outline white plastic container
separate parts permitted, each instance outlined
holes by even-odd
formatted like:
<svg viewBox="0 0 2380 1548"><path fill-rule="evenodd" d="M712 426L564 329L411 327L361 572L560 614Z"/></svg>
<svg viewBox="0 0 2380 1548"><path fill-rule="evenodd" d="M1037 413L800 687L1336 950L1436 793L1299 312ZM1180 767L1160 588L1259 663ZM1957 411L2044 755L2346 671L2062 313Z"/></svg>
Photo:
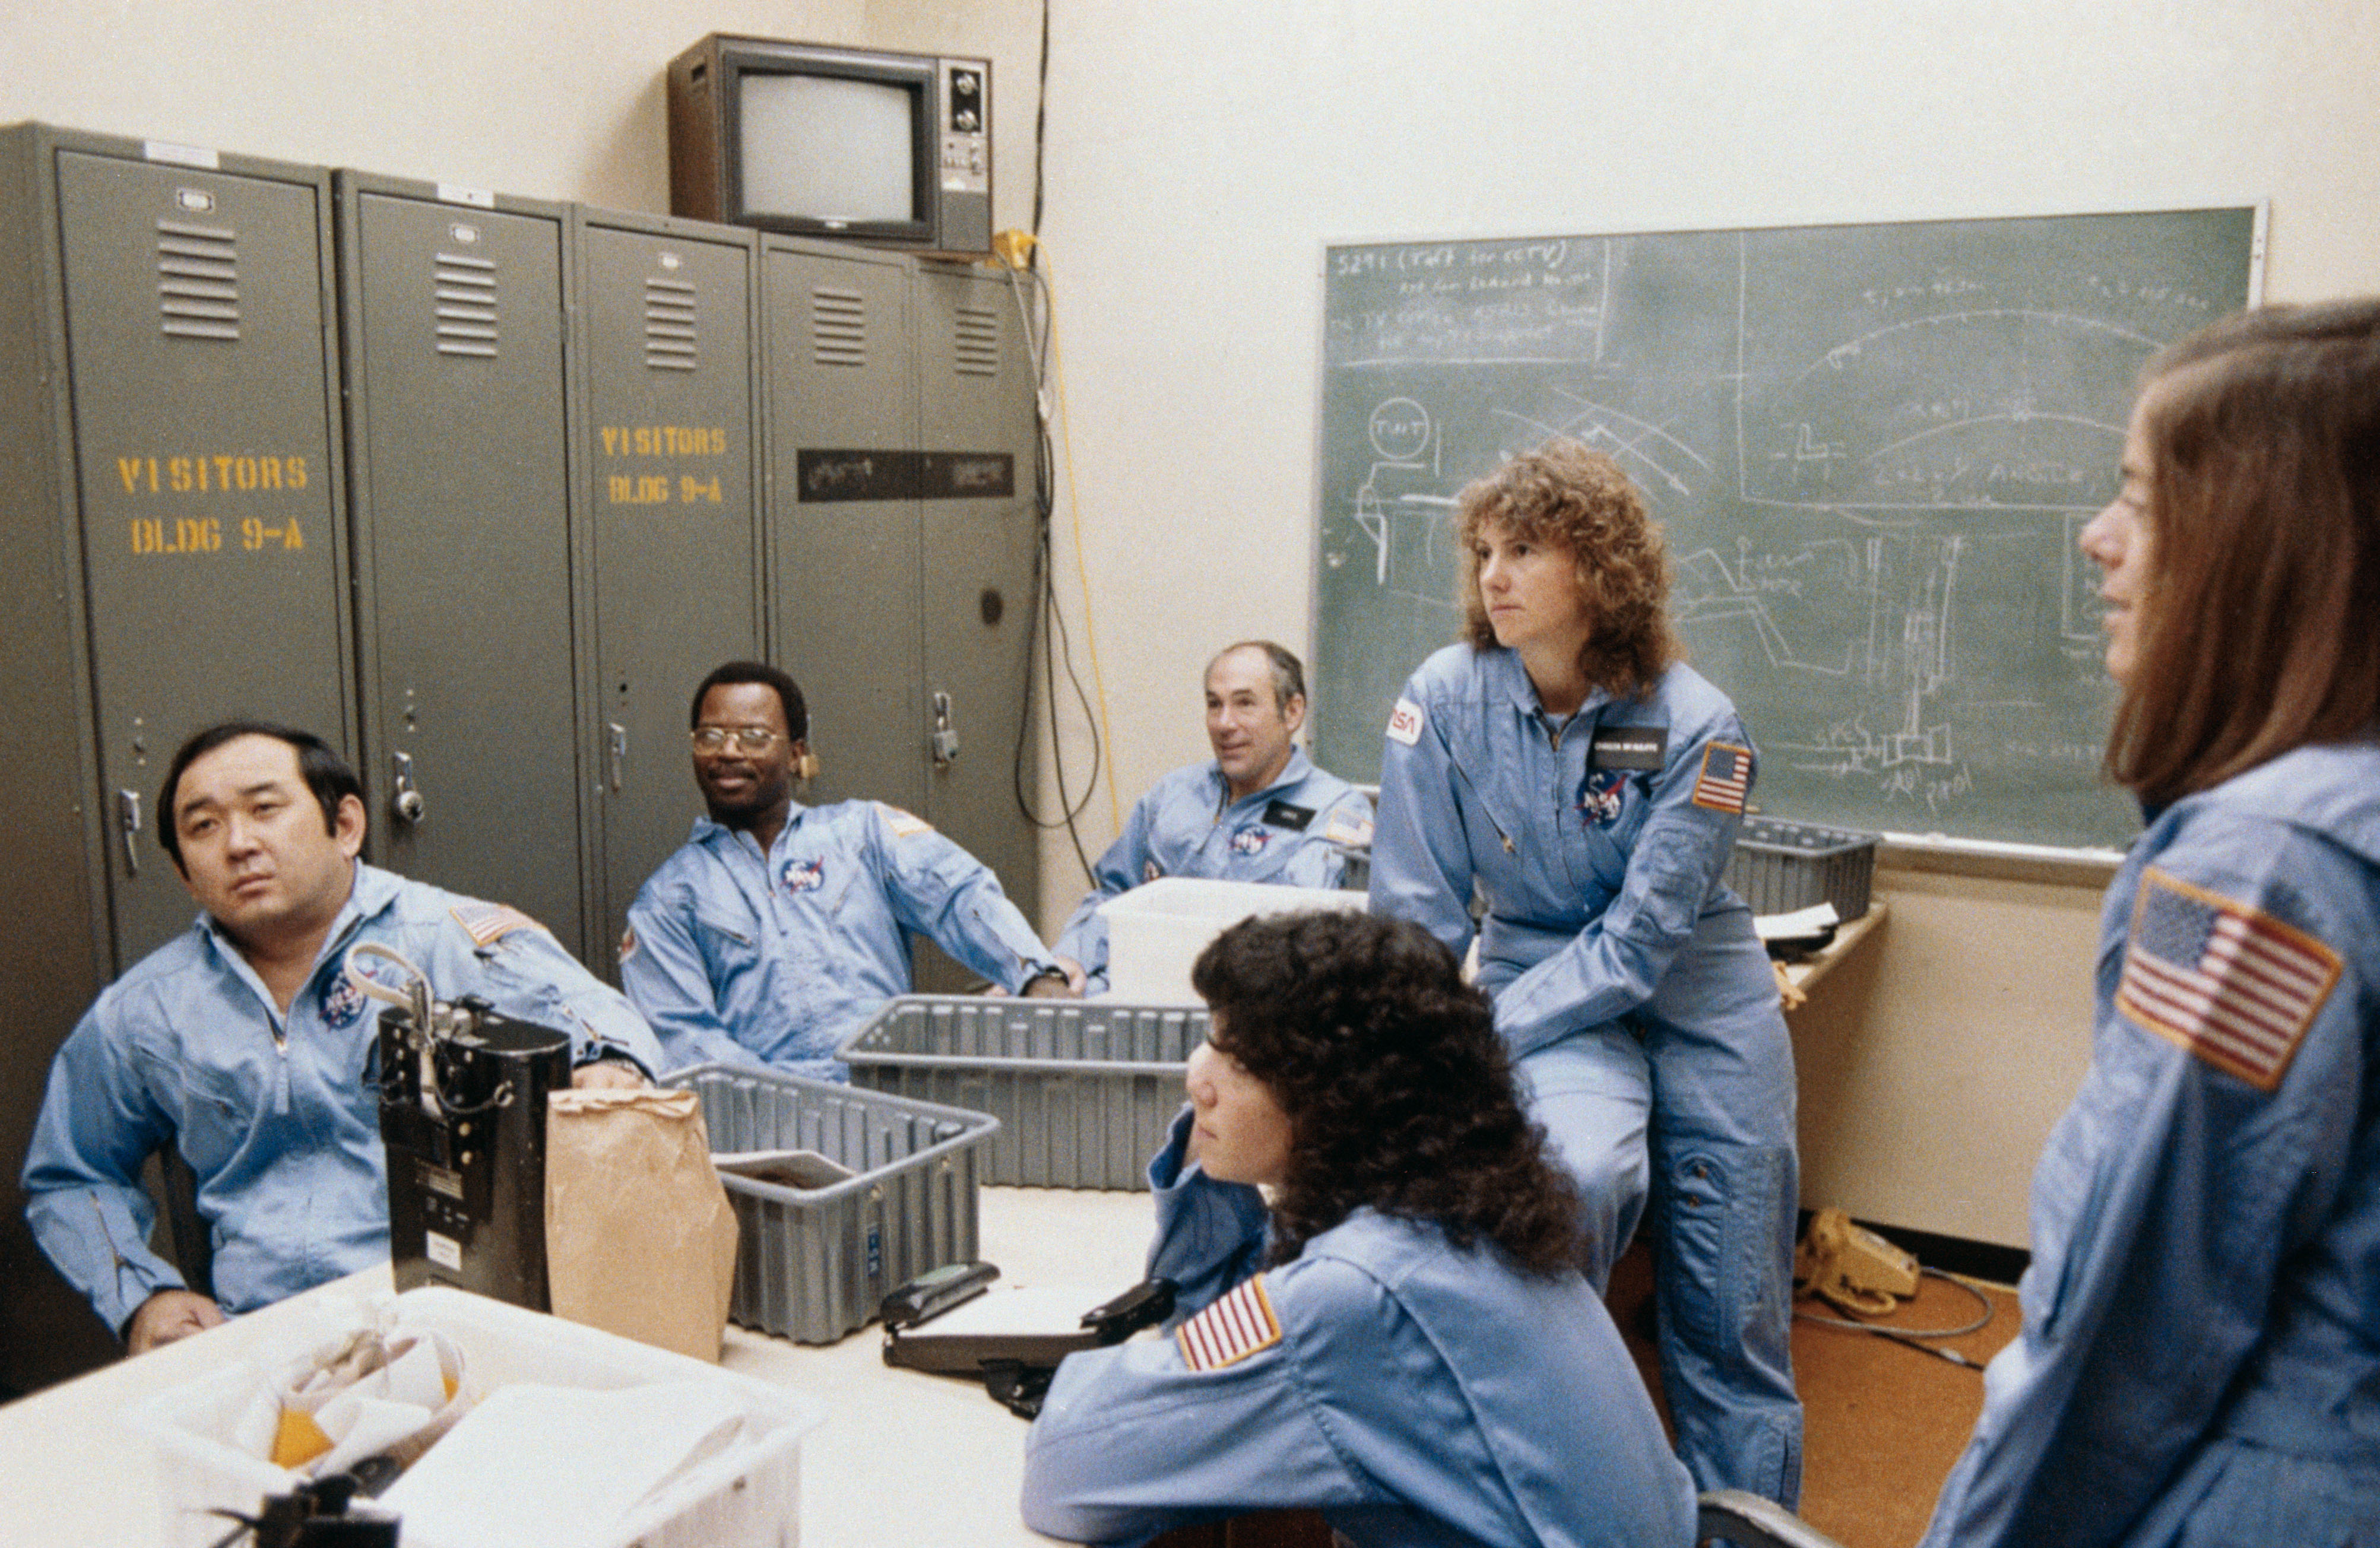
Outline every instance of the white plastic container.
<svg viewBox="0 0 2380 1548"><path fill-rule="evenodd" d="M1201 1003L1190 985L1190 970L1201 949L1228 925L1253 915L1333 910L1364 912L1366 894L1344 890L1187 877L1160 877L1107 901L1099 910L1109 925L1109 997L1135 1004L1195 1005Z"/></svg>
<svg viewBox="0 0 2380 1548"><path fill-rule="evenodd" d="M468 1387L480 1397L518 1381L606 1391L660 1382L730 1383L750 1417L745 1437L664 1486L604 1535L552 1544L560 1548L796 1548L799 1541L799 1439L825 1417L821 1406L805 1395L662 1349L461 1290L431 1286L395 1297L403 1323L444 1333L462 1348ZM218 1440L252 1396L265 1365L300 1354L314 1340L305 1333L255 1359L148 1397L128 1410L127 1420L155 1445L163 1516L155 1541L183 1548L205 1548L220 1540L231 1523L210 1511L220 1508L252 1516L264 1495L286 1493L300 1476ZM472 1548L419 1534L408 1525L401 1531L405 1548Z"/></svg>

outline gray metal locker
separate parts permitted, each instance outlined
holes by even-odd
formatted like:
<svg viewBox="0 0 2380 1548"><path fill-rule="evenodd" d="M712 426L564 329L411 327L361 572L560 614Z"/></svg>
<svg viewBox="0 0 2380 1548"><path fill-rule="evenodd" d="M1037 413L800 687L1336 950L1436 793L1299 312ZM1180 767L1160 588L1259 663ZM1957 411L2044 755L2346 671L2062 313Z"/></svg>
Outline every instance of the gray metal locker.
<svg viewBox="0 0 2380 1548"><path fill-rule="evenodd" d="M0 961L0 1388L30 1389L113 1354L86 1305L48 1270L24 1225L18 1177L53 1052L103 984L193 920L195 908L157 841L156 786L174 750L191 731L233 715L285 720L347 748L355 744L332 351L328 176L318 169L24 125L0 133L0 446L17 562L0 569L6 671L0 671L0 819L11 836L18 906Z"/></svg>
<svg viewBox="0 0 2380 1548"><path fill-rule="evenodd" d="M770 638L776 659L802 685L811 714L811 745L823 768L808 798L817 804L859 796L882 800L923 815L928 802L924 703L919 678L918 518L913 474L917 443L910 285L914 261L903 256L770 237L763 242L766 411L771 491Z"/></svg>
<svg viewBox="0 0 2380 1548"><path fill-rule="evenodd" d="M594 676L597 702L599 931L589 961L613 973L627 909L641 883L686 837L702 803L690 771L686 710L694 685L720 662L764 654L754 347L758 239L747 230L662 217L579 210L573 212L577 250L582 405L577 441L591 542Z"/></svg>
<svg viewBox="0 0 2380 1548"><path fill-rule="evenodd" d="M565 212L562 207L342 172L336 177L365 759L378 856L407 876L522 908L583 956L589 915L580 682L567 425Z"/></svg>
<svg viewBox="0 0 2380 1548"><path fill-rule="evenodd" d="M1032 370L1014 291L1005 276L923 260L916 271L919 417L923 681L929 718L945 717L958 738L956 758L932 757L927 818L993 868L1012 898L1031 914L1038 892L1038 837L1018 808L1014 765L1030 692L1027 649L1032 632L1037 531Z"/></svg>

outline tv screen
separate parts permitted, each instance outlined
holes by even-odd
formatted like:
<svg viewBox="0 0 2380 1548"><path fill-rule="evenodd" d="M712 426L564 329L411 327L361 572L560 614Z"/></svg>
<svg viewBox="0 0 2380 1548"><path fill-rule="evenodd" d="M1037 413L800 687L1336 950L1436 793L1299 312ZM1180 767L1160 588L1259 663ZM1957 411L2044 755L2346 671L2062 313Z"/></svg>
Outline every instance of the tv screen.
<svg viewBox="0 0 2380 1548"><path fill-rule="evenodd" d="M919 88L904 83L745 71L740 79L742 208L751 213L804 217L834 223L907 222L917 219L915 133L925 115L919 112Z"/></svg>

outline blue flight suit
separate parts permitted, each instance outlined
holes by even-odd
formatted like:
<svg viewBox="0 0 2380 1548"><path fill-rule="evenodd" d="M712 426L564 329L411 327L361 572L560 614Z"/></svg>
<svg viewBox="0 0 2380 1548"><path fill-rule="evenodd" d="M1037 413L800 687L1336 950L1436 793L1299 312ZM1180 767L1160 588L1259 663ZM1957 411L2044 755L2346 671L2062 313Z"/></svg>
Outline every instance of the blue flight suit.
<svg viewBox="0 0 2380 1548"><path fill-rule="evenodd" d="M2032 1264L2021 1284L2023 1332L1990 1364L1976 1433L1946 1482L1925 1542L1932 1547L2212 1544L2255 1548L2380 1542L2380 742L2297 749L2168 809L2135 843L2110 888L2103 915L2092 1064L2075 1101L2050 1134L2032 1185Z"/></svg>
<svg viewBox="0 0 2380 1548"><path fill-rule="evenodd" d="M750 834L698 817L688 841L649 877L629 910L619 968L627 997L652 1024L674 1068L708 1060L773 1067L813 1078L844 1081L849 1071L832 1052L890 998L911 992L911 940L926 935L963 965L1013 992L1056 963L989 868L921 819L879 802L849 801L816 808L795 804L765 859Z"/></svg>
<svg viewBox="0 0 2380 1548"><path fill-rule="evenodd" d="M1585 1195L1591 1283L1601 1288L1650 1191L1658 1207L1656 1290L1662 1373L1683 1457L1702 1488L1744 1488L1791 1506L1798 1496L1802 1416L1790 1374L1791 1262L1798 1203L1793 1063L1772 971L1744 904L1721 882L1752 775L1752 746L1729 700L1688 667L1673 665L1645 700L1617 700L1597 689L1566 723L1548 722L1516 652L1462 645L1438 651L1408 680L1385 743L1369 901L1373 912L1418 921L1459 955L1471 944L1474 885L1485 898L1476 982L1489 993L1530 1106Z"/></svg>
<svg viewBox="0 0 2380 1548"><path fill-rule="evenodd" d="M576 1062L626 1056L657 1074L662 1051L633 1009L525 915L358 863L352 889L309 978L284 1016L254 969L210 918L149 955L102 993L56 1054L23 1171L28 1219L46 1255L116 1331L154 1290L184 1288L183 1276L148 1248L155 1210L139 1179L147 1156L171 1142L197 1177L197 1211L212 1225L214 1299L238 1314L388 1258L387 1203L376 1090L363 1082L381 1009L343 978L347 948L370 941L399 951L427 976L438 999L480 994L505 1014L570 1034ZM403 974L375 961L370 976L395 986Z"/></svg>
<svg viewBox="0 0 2380 1548"><path fill-rule="evenodd" d="M1078 906L1061 934L1055 950L1085 966L1089 993L1107 988L1108 924L1099 909L1105 901L1146 882L1170 876L1335 889L1344 877L1347 848L1362 848L1372 840L1372 810L1369 799L1348 782L1316 767L1303 749L1293 746L1281 778L1266 788L1235 801L1229 799L1228 781L1213 759L1167 774L1136 803L1119 839L1102 854L1094 873L1094 889Z"/></svg>
<svg viewBox="0 0 2380 1548"><path fill-rule="evenodd" d="M1191 1121L1186 1110L1150 1169L1159 1215L1148 1271L1181 1287L1172 1336L1067 1356L1028 1438L1022 1507L1028 1527L1072 1542L1138 1542L1176 1526L1267 1508L1318 1507L1343 1539L1366 1548L1534 1548L1537 1545L1685 1548L1694 1541L1694 1486L1666 1444L1649 1397L1599 1297L1574 1273L1546 1280L1519 1274L1493 1248L1454 1249L1437 1227L1362 1210L1309 1240L1297 1259L1257 1275L1266 1244L1267 1211L1255 1187L1216 1182L1182 1160ZM1279 1333L1219 1349L1200 1330L1258 1297Z"/></svg>

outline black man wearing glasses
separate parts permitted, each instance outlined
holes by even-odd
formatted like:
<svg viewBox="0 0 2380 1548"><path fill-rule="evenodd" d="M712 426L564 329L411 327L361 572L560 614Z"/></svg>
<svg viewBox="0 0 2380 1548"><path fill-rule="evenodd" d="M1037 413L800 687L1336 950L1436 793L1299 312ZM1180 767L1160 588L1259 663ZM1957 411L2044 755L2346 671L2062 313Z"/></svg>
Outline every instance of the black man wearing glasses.
<svg viewBox="0 0 2380 1548"><path fill-rule="evenodd" d="M1035 997L1068 997L1066 975L987 866L920 819L882 803L856 800L810 808L793 800L794 779L808 771L807 704L793 679L771 666L739 660L714 669L697 689L690 716L694 774L708 808L687 841L647 880L631 907L619 957L625 993L650 1023L674 1068L709 1059L763 1066L830 1081L848 1078L833 1048L892 997L911 991L910 944L920 934L1001 990Z"/></svg>

